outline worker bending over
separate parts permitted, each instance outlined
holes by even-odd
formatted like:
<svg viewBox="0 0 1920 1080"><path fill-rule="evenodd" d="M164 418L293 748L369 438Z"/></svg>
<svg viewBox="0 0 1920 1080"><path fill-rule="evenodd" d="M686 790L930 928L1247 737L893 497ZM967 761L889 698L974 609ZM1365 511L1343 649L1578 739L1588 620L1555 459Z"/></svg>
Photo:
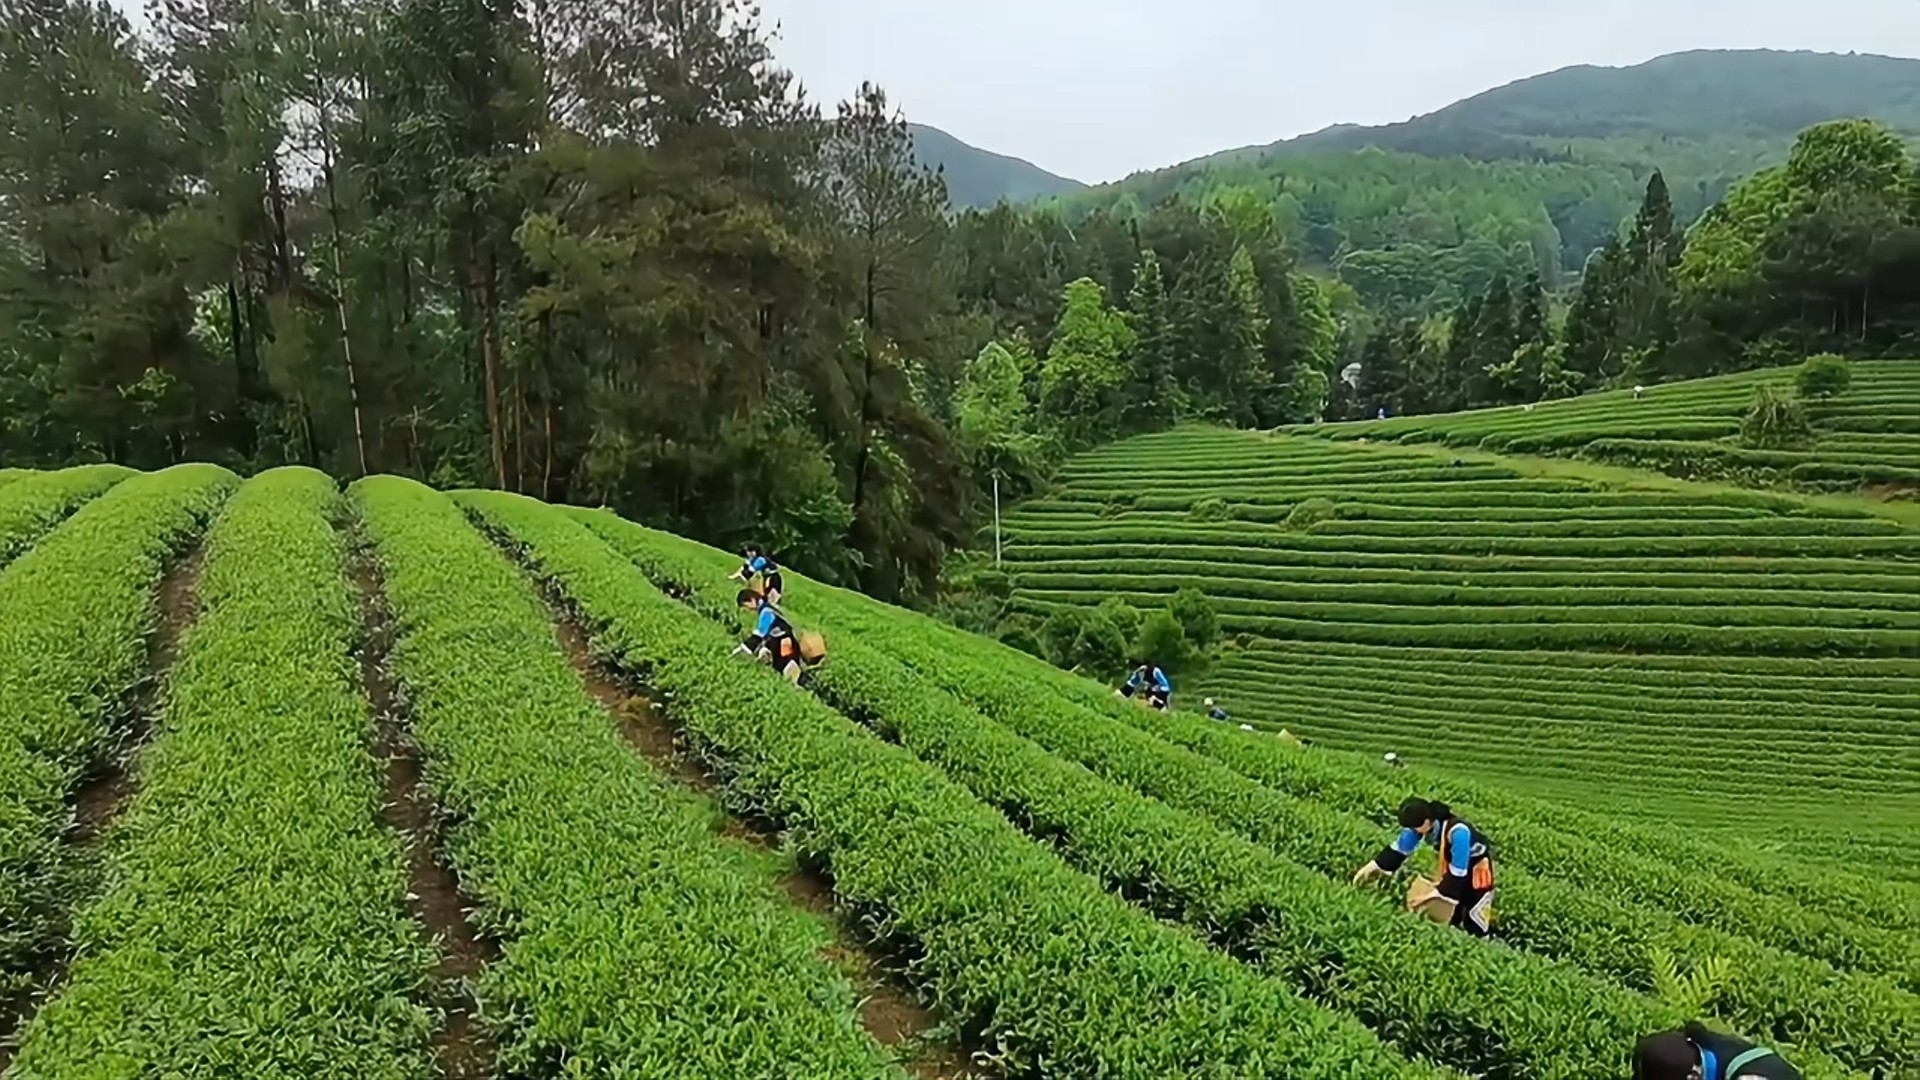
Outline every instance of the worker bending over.
<svg viewBox="0 0 1920 1080"><path fill-rule="evenodd" d="M1230 715L1211 698L1206 698L1204 702L1207 710L1206 715L1211 719L1222 722L1230 721Z"/></svg>
<svg viewBox="0 0 1920 1080"><path fill-rule="evenodd" d="M1144 689L1146 693L1146 704L1158 711L1167 711L1170 705L1171 683L1164 671L1158 664L1143 660L1137 663L1123 688L1118 692L1123 697L1132 698L1135 693Z"/></svg>
<svg viewBox="0 0 1920 1080"><path fill-rule="evenodd" d="M756 576L762 578L756 590L772 604L778 604L784 591L782 574L777 564L756 545L749 544L744 549L743 564L734 576L743 582L751 583Z"/></svg>
<svg viewBox="0 0 1920 1080"><path fill-rule="evenodd" d="M1636 1046L1633 1065L1633 1080L1800 1080L1801 1074L1774 1051L1732 1036L1714 1032L1697 1023L1689 1023L1684 1029L1646 1036Z"/></svg>
<svg viewBox="0 0 1920 1080"><path fill-rule="evenodd" d="M1489 935L1495 893L1491 844L1468 823L1455 817L1446 803L1410 797L1400 806L1397 817L1401 830L1395 840L1353 876L1356 885L1395 874L1423 840L1437 847L1439 870L1437 897L1451 904L1450 925L1481 937Z"/></svg>
<svg viewBox="0 0 1920 1080"><path fill-rule="evenodd" d="M786 618L759 593L751 589L742 589L737 596L737 602L744 609L757 611L755 629L734 653L751 655L766 659L776 671L791 682L798 683L804 668L798 636Z"/></svg>

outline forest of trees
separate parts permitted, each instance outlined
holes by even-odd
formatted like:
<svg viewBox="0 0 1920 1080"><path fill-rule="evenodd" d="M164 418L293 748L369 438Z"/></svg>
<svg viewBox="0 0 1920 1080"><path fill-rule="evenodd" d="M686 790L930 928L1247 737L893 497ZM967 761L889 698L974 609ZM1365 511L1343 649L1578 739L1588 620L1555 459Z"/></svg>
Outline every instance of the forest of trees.
<svg viewBox="0 0 1920 1080"><path fill-rule="evenodd" d="M1689 230L1677 219L1662 175L1652 174L1639 211L1588 259L1578 282L1564 298L1550 295L1533 273L1518 281L1497 275L1485 291L1447 309L1374 327L1354 377L1338 385L1328 416L1335 419L1525 403L1610 386L1659 382L1789 363L1820 353L1856 356L1920 357L1920 164L1900 138L1878 123L1855 120L1824 123L1804 131L1786 163L1743 180Z"/></svg>
<svg viewBox="0 0 1920 1080"><path fill-rule="evenodd" d="M1425 296L1368 304L1350 276L1302 270L1313 227L1242 186L1088 211L1046 206L950 213L943 179L916 166L907 124L876 86L828 109L805 100L745 0L537 0L162 0L139 35L104 2L17 0L0 9L0 465L50 466L105 458L148 468L194 458L246 470L303 462L347 478L380 471L598 504L720 544L758 539L800 568L892 598L929 597L950 551L969 542L996 485L1007 498L1036 487L1065 452L1192 418L1252 426L1531 399L1621 380L1686 376L1822 352L1920 352L1920 178L1899 139L1865 122L1810 131L1789 164L1740 184L1685 240L1659 181L1569 294L1555 288L1554 255L1523 235L1492 239L1484 280L1459 303ZM1435 244L1472 261L1475 238L1438 230Z"/></svg>

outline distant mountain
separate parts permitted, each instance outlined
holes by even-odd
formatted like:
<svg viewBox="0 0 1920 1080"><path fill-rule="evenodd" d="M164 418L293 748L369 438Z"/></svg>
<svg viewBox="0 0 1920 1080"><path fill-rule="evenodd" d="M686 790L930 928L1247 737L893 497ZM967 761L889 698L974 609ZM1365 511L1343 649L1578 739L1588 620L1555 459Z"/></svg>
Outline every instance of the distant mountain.
<svg viewBox="0 0 1920 1080"><path fill-rule="evenodd" d="M1568 144L1588 140L1725 140L1789 141L1804 128L1830 119L1870 116L1920 136L1920 60L1869 55L1757 50L1705 50L1666 55L1636 66L1613 68L1580 65L1513 82L1402 123L1373 127L1341 125L1255 151L1322 152L1371 147L1434 156L1464 156L1480 160L1565 158Z"/></svg>
<svg viewBox="0 0 1920 1080"><path fill-rule="evenodd" d="M1019 202L1081 190L1087 185L1048 172L1029 162L974 147L937 128L919 124L910 124L916 156L925 165L943 169L951 203L957 209L991 206L1004 198L1010 202Z"/></svg>
<svg viewBox="0 0 1920 1080"><path fill-rule="evenodd" d="M1627 68L1572 67L1509 84L1402 123L1370 127L1346 125L1271 144L1227 151L1068 195L1069 210L1112 208L1126 215L1171 196L1202 201L1232 189L1270 204L1304 263L1335 272L1371 304L1397 310L1429 310L1481 291L1494 275L1538 272L1552 284L1566 279L1634 213L1651 172L1663 172L1678 218L1688 223L1746 175L1784 161L1798 133L1815 123L1866 116L1920 141L1920 59L1755 50L1680 52Z"/></svg>

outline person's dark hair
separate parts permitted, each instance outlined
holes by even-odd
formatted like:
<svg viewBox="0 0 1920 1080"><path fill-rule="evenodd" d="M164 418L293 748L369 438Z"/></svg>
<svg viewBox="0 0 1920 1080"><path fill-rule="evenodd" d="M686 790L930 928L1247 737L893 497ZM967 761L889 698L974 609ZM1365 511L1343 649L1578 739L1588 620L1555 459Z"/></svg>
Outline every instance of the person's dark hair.
<svg viewBox="0 0 1920 1080"><path fill-rule="evenodd" d="M1435 818L1432 812L1433 804L1426 800L1416 797L1408 797L1400 806L1397 815L1398 823L1404 828L1416 828Z"/></svg>
<svg viewBox="0 0 1920 1080"><path fill-rule="evenodd" d="M760 555L763 553L761 547L755 543L749 543L744 545L743 552L749 557Z"/></svg>
<svg viewBox="0 0 1920 1080"><path fill-rule="evenodd" d="M738 592L736 599L736 603L741 606L745 606L757 603L759 599L759 594L750 589L743 589Z"/></svg>
<svg viewBox="0 0 1920 1080"><path fill-rule="evenodd" d="M1699 1055L1684 1031L1669 1031L1646 1036L1635 1047L1632 1074L1633 1080L1686 1080L1699 1061Z"/></svg>

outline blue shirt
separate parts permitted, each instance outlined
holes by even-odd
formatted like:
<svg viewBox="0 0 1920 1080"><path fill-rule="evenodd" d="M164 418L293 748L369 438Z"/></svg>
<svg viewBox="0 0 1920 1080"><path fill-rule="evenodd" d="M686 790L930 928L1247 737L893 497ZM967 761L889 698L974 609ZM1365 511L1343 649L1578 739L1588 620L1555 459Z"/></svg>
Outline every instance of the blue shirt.
<svg viewBox="0 0 1920 1080"><path fill-rule="evenodd" d="M774 627L776 616L773 608L769 605L762 604L759 610L755 631L756 636L766 637Z"/></svg>
<svg viewBox="0 0 1920 1080"><path fill-rule="evenodd" d="M1451 835L1448 846L1448 864L1445 868L1445 874L1456 877L1466 877L1469 872L1472 856L1471 831L1465 823L1455 821L1446 826ZM1403 828L1391 847L1402 856L1409 856L1416 851L1422 839L1415 829ZM1437 829L1430 832L1426 839L1427 844L1438 848L1441 832Z"/></svg>
<svg viewBox="0 0 1920 1080"><path fill-rule="evenodd" d="M1148 678L1157 690L1167 692L1171 690L1170 682L1164 672L1156 665L1151 668L1151 673ZM1136 669L1130 676L1126 684L1129 689L1139 689L1143 684L1140 670Z"/></svg>
<svg viewBox="0 0 1920 1080"><path fill-rule="evenodd" d="M768 567L769 563L765 556L756 556L745 565L750 574L756 574L764 571Z"/></svg>

